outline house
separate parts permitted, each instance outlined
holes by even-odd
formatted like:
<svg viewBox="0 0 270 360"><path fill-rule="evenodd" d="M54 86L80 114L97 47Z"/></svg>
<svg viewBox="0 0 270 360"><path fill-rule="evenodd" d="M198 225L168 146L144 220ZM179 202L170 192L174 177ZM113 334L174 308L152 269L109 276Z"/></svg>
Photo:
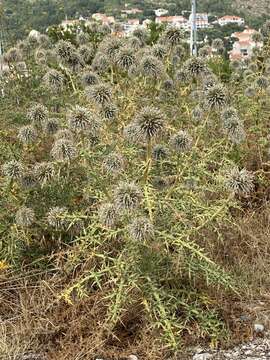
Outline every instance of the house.
<svg viewBox="0 0 270 360"><path fill-rule="evenodd" d="M155 18L155 22L158 24L169 24L179 28L188 29L189 27L188 21L185 17L181 16L160 16Z"/></svg>
<svg viewBox="0 0 270 360"><path fill-rule="evenodd" d="M112 16L108 16L105 14L100 13L96 13L92 15L92 18L97 21L101 22L103 24L110 25L115 23L115 18Z"/></svg>
<svg viewBox="0 0 270 360"><path fill-rule="evenodd" d="M143 13L143 11L137 8L133 8L131 9L125 9L120 11L123 13L129 15L134 15Z"/></svg>
<svg viewBox="0 0 270 360"><path fill-rule="evenodd" d="M208 20L208 14L204 13L197 13L196 16L196 25L197 29L203 29L211 27ZM192 14L190 14L189 19L189 24L191 28L192 20Z"/></svg>
<svg viewBox="0 0 270 360"><path fill-rule="evenodd" d="M158 17L165 16L167 13L168 15L168 10L164 9L157 9L155 10L154 11L156 16Z"/></svg>
<svg viewBox="0 0 270 360"><path fill-rule="evenodd" d="M218 19L217 22L220 26L224 26L230 24L235 24L241 26L245 24L245 20L242 18L238 16L233 16L227 15Z"/></svg>
<svg viewBox="0 0 270 360"><path fill-rule="evenodd" d="M137 28L140 26L140 20L138 19L129 19L124 23L123 24L123 28L125 33L127 34L131 33Z"/></svg>
<svg viewBox="0 0 270 360"><path fill-rule="evenodd" d="M231 37L236 39L238 40L234 42L232 51L230 53L230 59L231 61L236 60L241 60L245 58L250 57L254 48L257 47L261 48L263 46L262 42L257 43L252 40L252 35L257 31L253 29L246 29L242 32L233 33Z"/></svg>

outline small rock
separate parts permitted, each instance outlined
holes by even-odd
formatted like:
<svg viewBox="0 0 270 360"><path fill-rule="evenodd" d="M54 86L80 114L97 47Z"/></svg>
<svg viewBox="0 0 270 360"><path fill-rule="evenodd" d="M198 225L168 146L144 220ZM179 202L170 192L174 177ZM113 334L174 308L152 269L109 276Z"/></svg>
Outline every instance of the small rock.
<svg viewBox="0 0 270 360"><path fill-rule="evenodd" d="M264 332L264 325L257 323L255 324L254 325L254 330L256 333L260 333Z"/></svg>

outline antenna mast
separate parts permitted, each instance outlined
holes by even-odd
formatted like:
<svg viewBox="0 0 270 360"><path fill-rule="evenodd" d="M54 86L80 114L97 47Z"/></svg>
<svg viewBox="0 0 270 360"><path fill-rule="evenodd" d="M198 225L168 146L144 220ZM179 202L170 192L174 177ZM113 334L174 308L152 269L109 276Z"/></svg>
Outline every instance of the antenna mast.
<svg viewBox="0 0 270 360"><path fill-rule="evenodd" d="M191 56L197 56L197 23L196 4L196 0L191 0L192 11L191 12L191 27L190 46L190 52Z"/></svg>

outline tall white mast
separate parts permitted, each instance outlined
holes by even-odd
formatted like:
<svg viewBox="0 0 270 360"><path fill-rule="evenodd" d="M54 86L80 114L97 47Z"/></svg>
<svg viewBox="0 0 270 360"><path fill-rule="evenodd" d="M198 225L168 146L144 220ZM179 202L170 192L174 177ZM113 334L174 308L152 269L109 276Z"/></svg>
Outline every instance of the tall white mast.
<svg viewBox="0 0 270 360"><path fill-rule="evenodd" d="M191 56L197 56L197 24L196 5L196 0L191 0L192 11L191 12L191 27L190 46L190 52Z"/></svg>

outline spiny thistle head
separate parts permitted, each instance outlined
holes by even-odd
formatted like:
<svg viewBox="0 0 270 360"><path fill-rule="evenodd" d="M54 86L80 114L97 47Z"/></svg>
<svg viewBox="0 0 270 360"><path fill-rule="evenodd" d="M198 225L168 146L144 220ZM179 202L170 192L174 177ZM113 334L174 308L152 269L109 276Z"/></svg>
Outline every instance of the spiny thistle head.
<svg viewBox="0 0 270 360"><path fill-rule="evenodd" d="M142 198L142 193L139 187L133 182L129 183L125 182L121 182L116 188L114 192L114 203L117 209L121 211L130 211L134 210L138 208L141 202Z"/></svg>
<svg viewBox="0 0 270 360"><path fill-rule="evenodd" d="M207 90L205 94L205 104L207 108L212 109L220 109L224 108L225 105L226 107L227 99L227 95L226 90L223 85L219 84L216 84Z"/></svg>
<svg viewBox="0 0 270 360"><path fill-rule="evenodd" d="M109 175L117 175L122 172L122 171L124 167L124 160L122 155L117 153L112 153L107 155L103 162L103 168L105 172Z"/></svg>
<svg viewBox="0 0 270 360"><path fill-rule="evenodd" d="M85 45L79 47L78 51L81 57L84 62L84 63L89 64L91 63L95 55L95 49L90 45L87 46Z"/></svg>
<svg viewBox="0 0 270 360"><path fill-rule="evenodd" d="M55 140L63 139L67 139L72 141L74 138L73 133L68 129L60 129L60 131L59 129L55 135Z"/></svg>
<svg viewBox="0 0 270 360"><path fill-rule="evenodd" d="M176 81L180 83L181 84L185 84L189 82L190 81L190 77L189 74L185 68L181 68L183 69L178 70L175 75L175 77Z"/></svg>
<svg viewBox="0 0 270 360"><path fill-rule="evenodd" d="M98 52L95 56L92 63L92 67L93 71L99 74L103 74L107 72L110 66L110 61L107 55L103 54L105 53Z"/></svg>
<svg viewBox="0 0 270 360"><path fill-rule="evenodd" d="M75 147L73 142L67 139L58 139L60 140L56 140L52 147L51 154L54 159L58 161L70 161L75 158L77 154L76 147Z"/></svg>
<svg viewBox="0 0 270 360"><path fill-rule="evenodd" d="M246 88L245 91L245 96L251 98L256 96L256 88L255 90L254 86L250 86Z"/></svg>
<svg viewBox="0 0 270 360"><path fill-rule="evenodd" d="M94 85L86 89L86 93L87 97L98 105L104 106L106 103L111 103L112 93L111 87L104 83L100 83L95 85Z"/></svg>
<svg viewBox="0 0 270 360"><path fill-rule="evenodd" d="M57 93L63 90L65 82L65 79L61 72L54 69L51 69L47 71L43 78L44 84L46 88L54 93Z"/></svg>
<svg viewBox="0 0 270 360"><path fill-rule="evenodd" d="M69 111L67 117L70 129L78 131L84 131L90 128L91 126L92 115L90 111L87 108L79 106L76 105L74 108Z"/></svg>
<svg viewBox="0 0 270 360"><path fill-rule="evenodd" d="M206 46L201 47L199 50L199 56L202 57L206 57L210 55L211 53L211 47L206 45Z"/></svg>
<svg viewBox="0 0 270 360"><path fill-rule="evenodd" d="M107 35L111 34L111 27L107 24L101 24L98 29L98 32L104 36Z"/></svg>
<svg viewBox="0 0 270 360"><path fill-rule="evenodd" d="M84 86L89 86L98 84L100 81L99 75L94 72L90 70L87 70L83 72L81 76L81 79Z"/></svg>
<svg viewBox="0 0 270 360"><path fill-rule="evenodd" d="M269 85L269 81L267 77L263 76L259 76L255 81L255 86L260 89L263 90L265 90Z"/></svg>
<svg viewBox="0 0 270 360"><path fill-rule="evenodd" d="M188 74L192 77L197 77L201 75L205 74L206 70L206 65L204 59L203 59L199 57L192 57L186 61L184 65L185 68Z"/></svg>
<svg viewBox="0 0 270 360"><path fill-rule="evenodd" d="M238 117L238 113L236 109L233 107L226 107L221 113L221 118L224 122L225 121L231 118L236 118Z"/></svg>
<svg viewBox="0 0 270 360"><path fill-rule="evenodd" d="M141 42L137 37L131 36L128 38L128 42L127 43L129 47L135 50L139 50L141 47Z"/></svg>
<svg viewBox="0 0 270 360"><path fill-rule="evenodd" d="M77 34L76 39L76 43L79 45L83 45L87 44L90 40L89 35L86 33L82 31L81 31Z"/></svg>
<svg viewBox="0 0 270 360"><path fill-rule="evenodd" d="M3 165L3 171L5 176L13 180L20 179L22 176L24 172L24 167L21 162L15 160L11 160Z"/></svg>
<svg viewBox="0 0 270 360"><path fill-rule="evenodd" d="M175 151L179 153L186 152L190 150L192 146L192 139L186 131L184 131L180 130L180 131L171 137L170 141L170 145Z"/></svg>
<svg viewBox="0 0 270 360"><path fill-rule="evenodd" d="M186 53L186 51L185 47L181 44L177 45L176 45L173 50L173 53L176 57L177 55L180 59L184 59L182 58L185 57Z"/></svg>
<svg viewBox="0 0 270 360"><path fill-rule="evenodd" d="M66 219L67 213L67 209L64 207L52 207L47 214L47 221L48 225L56 229L57 230L66 230L67 224L67 217Z"/></svg>
<svg viewBox="0 0 270 360"><path fill-rule="evenodd" d="M37 138L37 133L35 129L32 125L27 125L25 126L24 126L20 129L18 134L18 138L22 143L26 144L30 144L34 142Z"/></svg>
<svg viewBox="0 0 270 360"><path fill-rule="evenodd" d="M167 79L163 81L162 88L166 91L170 91L174 90L174 83L172 79Z"/></svg>
<svg viewBox="0 0 270 360"><path fill-rule="evenodd" d="M153 147L152 155L155 160L160 160L168 158L169 154L169 149L165 146L161 144L158 144Z"/></svg>
<svg viewBox="0 0 270 360"><path fill-rule="evenodd" d="M115 206L114 204L109 203L102 205L99 209L99 214L98 212L100 222L102 226L103 226L110 229L115 227L116 222L118 217L118 210Z"/></svg>
<svg viewBox="0 0 270 360"><path fill-rule="evenodd" d="M123 43L122 39L119 38L114 36L107 36L102 42L99 47L99 51L100 51L106 55L107 55L110 60L110 61L114 62L118 53L120 49L123 45Z"/></svg>
<svg viewBox="0 0 270 360"><path fill-rule="evenodd" d="M212 47L215 49L219 49L224 47L224 44L222 39L218 38L214 39L212 43Z"/></svg>
<svg viewBox="0 0 270 360"><path fill-rule="evenodd" d="M55 175L55 169L53 163L47 162L43 162L35 164L34 169L34 175L36 179L39 183L43 185L52 180Z"/></svg>
<svg viewBox="0 0 270 360"><path fill-rule="evenodd" d="M69 67L75 72L75 71L79 71L85 67L85 63L82 56L76 51L74 51L71 55L69 59L66 62Z"/></svg>
<svg viewBox="0 0 270 360"><path fill-rule="evenodd" d="M101 108L101 112L100 112L105 121L110 122L114 121L117 118L119 110L117 106L113 103L107 103Z"/></svg>
<svg viewBox="0 0 270 360"><path fill-rule="evenodd" d="M20 183L22 187L26 189L30 189L37 185L37 179L34 171L27 171L26 173L25 171L20 179Z"/></svg>
<svg viewBox="0 0 270 360"><path fill-rule="evenodd" d="M61 60L65 62L68 62L73 53L77 50L76 49L69 41L62 40L60 40L56 43L55 48L56 53Z"/></svg>
<svg viewBox="0 0 270 360"><path fill-rule="evenodd" d="M128 228L130 236L135 240L138 241L144 241L152 239L154 236L154 227L152 223L145 217L137 217L139 218L135 218L129 226Z"/></svg>
<svg viewBox="0 0 270 360"><path fill-rule="evenodd" d="M249 194L249 193L253 191L254 187L254 175L245 169L240 170L240 169L236 167L232 169L226 174L225 180L225 184L228 190L233 192L234 194L243 195Z"/></svg>
<svg viewBox="0 0 270 360"><path fill-rule="evenodd" d="M166 56L168 52L168 48L164 45L160 44L155 44L152 48L152 52L153 56L157 57L159 60L163 60Z"/></svg>
<svg viewBox="0 0 270 360"><path fill-rule="evenodd" d="M10 48L4 55L4 61L8 63L15 63L22 60L22 54L20 50L16 48Z"/></svg>
<svg viewBox="0 0 270 360"><path fill-rule="evenodd" d="M144 108L135 116L134 123L135 123L142 138L143 138L148 141L154 137L155 137L160 134L160 132L164 129L165 125L165 121L163 113L158 109L153 106L148 106Z"/></svg>
<svg viewBox="0 0 270 360"><path fill-rule="evenodd" d="M141 60L139 64L139 70L142 75L148 77L155 79L159 79L164 75L165 71L163 63L155 57L151 55L145 55Z"/></svg>
<svg viewBox="0 0 270 360"><path fill-rule="evenodd" d="M202 81L203 85L204 92L205 91L206 91L210 88L217 84L218 80L215 76L211 75L207 75L209 76L205 76Z"/></svg>
<svg viewBox="0 0 270 360"><path fill-rule="evenodd" d="M136 58L135 53L133 49L129 47L125 47L121 48L116 56L115 61L116 65L120 68L127 71L136 61Z"/></svg>
<svg viewBox="0 0 270 360"><path fill-rule="evenodd" d="M184 37L183 32L182 30L176 27L172 26L168 26L163 35L163 37L165 44L167 44L171 46L175 46L181 43L182 42Z"/></svg>
<svg viewBox="0 0 270 360"><path fill-rule="evenodd" d="M140 40L142 46L143 45L147 42L147 41L149 37L149 32L146 30L141 28L137 28L133 31L132 35Z"/></svg>
<svg viewBox="0 0 270 360"><path fill-rule="evenodd" d="M38 42L41 47L45 49L47 49L51 47L51 41L49 37L45 34L40 34L39 39L38 37Z"/></svg>
<svg viewBox="0 0 270 360"><path fill-rule="evenodd" d="M51 135L55 134L59 129L59 120L56 118L49 118L43 125L43 130L46 134Z"/></svg>
<svg viewBox="0 0 270 360"><path fill-rule="evenodd" d="M33 125L40 127L42 126L45 121L47 121L48 117L48 109L42 104L35 104L29 109L27 113L27 117L32 121Z"/></svg>
<svg viewBox="0 0 270 360"><path fill-rule="evenodd" d="M18 226L25 227L29 227L34 223L35 219L35 215L34 211L30 208L23 206L17 211L16 216L16 223Z"/></svg>

